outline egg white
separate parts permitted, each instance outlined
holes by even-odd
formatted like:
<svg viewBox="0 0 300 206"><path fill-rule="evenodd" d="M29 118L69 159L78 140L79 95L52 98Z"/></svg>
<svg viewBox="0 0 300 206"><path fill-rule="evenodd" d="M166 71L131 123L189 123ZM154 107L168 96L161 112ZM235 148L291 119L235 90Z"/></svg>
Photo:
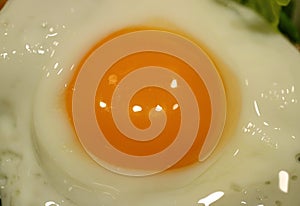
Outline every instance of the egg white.
<svg viewBox="0 0 300 206"><path fill-rule="evenodd" d="M252 12L233 4L208 0L172 1L145 0L111 1L59 1L16 0L8 2L0 14L0 177L2 204L15 206L56 205L164 205L199 205L198 201L212 193L221 191L225 194L214 205L262 204L267 205L277 204L292 205L300 205L300 199L296 196L299 189L300 164L294 157L300 153L300 132L296 125L300 121L299 98L299 79L300 55L287 40L267 25L262 19ZM76 66L83 56L97 42L112 32L132 26L150 26L182 32L197 41L214 61L218 68L227 93L228 113L224 134L218 147L211 157L201 164L181 170L142 178L126 177L112 173L100 167L86 154L76 139L65 110L64 93ZM278 175L279 171L286 171L290 176L288 193L283 192L278 185Z"/></svg>

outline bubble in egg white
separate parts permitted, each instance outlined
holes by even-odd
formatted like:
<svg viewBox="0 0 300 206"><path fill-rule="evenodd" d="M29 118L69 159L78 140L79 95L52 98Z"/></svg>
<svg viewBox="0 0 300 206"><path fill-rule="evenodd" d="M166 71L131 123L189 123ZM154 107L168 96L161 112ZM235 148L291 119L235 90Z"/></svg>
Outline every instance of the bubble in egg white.
<svg viewBox="0 0 300 206"><path fill-rule="evenodd" d="M300 133L297 125L300 119L299 100L299 78L300 56L297 50L282 36L270 28L262 19L252 12L233 3L225 5L212 0L186 1L131 0L125 1L95 1L75 2L70 0L41 2L36 0L15 0L7 2L0 12L0 183L0 190L2 205L22 206L49 205L71 206L80 205L144 205L267 205L299 205L300 201L298 197L300 168L299 158L300 148ZM217 147L205 161L176 170L169 170L154 175L141 177L124 176L110 171L97 164L85 150L77 138L68 116L65 103L65 92L80 63L84 57L99 41L117 31L133 27L140 28L150 28L171 32L186 37L203 49L216 67L221 78L226 92L227 108L225 127ZM111 82L119 81L115 77L111 77Z"/></svg>

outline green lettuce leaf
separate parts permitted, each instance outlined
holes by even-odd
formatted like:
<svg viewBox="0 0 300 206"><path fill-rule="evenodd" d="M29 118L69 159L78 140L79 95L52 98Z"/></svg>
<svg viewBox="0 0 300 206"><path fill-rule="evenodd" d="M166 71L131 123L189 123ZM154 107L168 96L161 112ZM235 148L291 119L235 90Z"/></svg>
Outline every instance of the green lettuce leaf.
<svg viewBox="0 0 300 206"><path fill-rule="evenodd" d="M279 23L280 19L280 15L282 7L283 6L287 6L290 2L292 0L233 0L248 7L249 7L254 10L265 18L271 24L275 27L277 27Z"/></svg>
<svg viewBox="0 0 300 206"><path fill-rule="evenodd" d="M232 0L234 1L244 5L252 9L265 18L273 27L277 29L289 38L292 42L296 43L300 43L300 35L292 20L293 13L295 8L296 0Z"/></svg>

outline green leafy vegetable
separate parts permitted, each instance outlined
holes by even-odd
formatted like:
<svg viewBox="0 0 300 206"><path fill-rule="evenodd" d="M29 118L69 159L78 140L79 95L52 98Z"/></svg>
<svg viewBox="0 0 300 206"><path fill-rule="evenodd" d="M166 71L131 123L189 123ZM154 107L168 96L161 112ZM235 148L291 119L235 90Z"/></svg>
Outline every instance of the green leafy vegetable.
<svg viewBox="0 0 300 206"><path fill-rule="evenodd" d="M274 28L278 29L289 38L292 42L296 43L300 43L300 35L292 20L292 17L294 12L296 0L233 0L248 7L252 9L265 18Z"/></svg>
<svg viewBox="0 0 300 206"><path fill-rule="evenodd" d="M281 10L282 6L287 6L290 2L292 0L233 0L235 1L242 4L247 6L251 8L257 12L270 22L273 26L277 27L279 23Z"/></svg>
<svg viewBox="0 0 300 206"><path fill-rule="evenodd" d="M299 33L297 29L291 20L287 15L286 13L282 12L280 15L280 22L278 26L279 30L284 34L289 37L289 38L292 42L299 43L300 43L300 37Z"/></svg>
<svg viewBox="0 0 300 206"><path fill-rule="evenodd" d="M293 0L287 5L288 6L282 7L282 10L280 14L280 19L278 27L280 31L288 37L291 41L296 43L300 43L300 35L298 31L299 31L296 27L292 20L294 12L296 2L297 1ZM300 4L300 1L299 2Z"/></svg>

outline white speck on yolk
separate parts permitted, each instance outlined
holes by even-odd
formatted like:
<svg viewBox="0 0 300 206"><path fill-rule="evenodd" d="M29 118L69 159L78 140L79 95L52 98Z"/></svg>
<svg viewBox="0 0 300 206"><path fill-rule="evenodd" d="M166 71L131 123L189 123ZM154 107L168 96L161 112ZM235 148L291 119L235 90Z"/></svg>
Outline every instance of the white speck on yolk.
<svg viewBox="0 0 300 206"><path fill-rule="evenodd" d="M100 100L99 106L102 108L106 108L107 104L105 102L101 101Z"/></svg>
<svg viewBox="0 0 300 206"><path fill-rule="evenodd" d="M137 105L134 105L132 109L134 113L135 112L139 112L143 110L141 106Z"/></svg>

